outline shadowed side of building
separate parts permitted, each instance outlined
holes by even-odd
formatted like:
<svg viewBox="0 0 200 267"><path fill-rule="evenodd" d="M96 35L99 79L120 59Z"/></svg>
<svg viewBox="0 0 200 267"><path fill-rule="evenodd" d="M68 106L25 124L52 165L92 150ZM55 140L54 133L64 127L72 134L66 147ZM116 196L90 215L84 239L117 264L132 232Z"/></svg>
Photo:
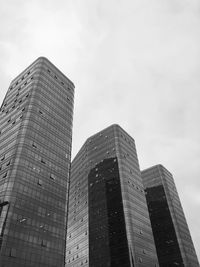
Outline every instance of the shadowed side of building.
<svg viewBox="0 0 200 267"><path fill-rule="evenodd" d="M174 181L172 174L165 168L161 165L157 165L142 171L142 175L150 217L159 263L161 267L175 266L194 267L199 267L198 261L192 240L184 214Z"/></svg>

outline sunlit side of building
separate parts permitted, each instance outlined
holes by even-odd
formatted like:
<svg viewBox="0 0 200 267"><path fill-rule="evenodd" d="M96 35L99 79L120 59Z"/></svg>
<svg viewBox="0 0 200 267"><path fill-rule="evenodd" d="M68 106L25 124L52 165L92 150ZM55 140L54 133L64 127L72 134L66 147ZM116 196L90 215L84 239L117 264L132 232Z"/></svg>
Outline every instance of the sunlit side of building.
<svg viewBox="0 0 200 267"><path fill-rule="evenodd" d="M97 267L135 267L140 266L147 267L153 267L158 266L157 256L152 233L144 189L142 182L134 140L119 125L112 125L87 139L87 140L74 159L72 163L70 184L69 207L66 258L66 267L82 266Z"/></svg>
<svg viewBox="0 0 200 267"><path fill-rule="evenodd" d="M74 87L73 83L52 64L48 59L40 57L12 81L4 99L0 111L0 267L64 267L66 224L67 211L66 204L68 196L69 172L70 168Z"/></svg>

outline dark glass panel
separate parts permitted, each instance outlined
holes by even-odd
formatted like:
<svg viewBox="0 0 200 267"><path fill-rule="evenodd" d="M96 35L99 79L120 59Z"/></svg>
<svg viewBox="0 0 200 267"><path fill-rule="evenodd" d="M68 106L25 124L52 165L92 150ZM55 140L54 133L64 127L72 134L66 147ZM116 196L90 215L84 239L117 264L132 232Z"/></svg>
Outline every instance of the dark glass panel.
<svg viewBox="0 0 200 267"><path fill-rule="evenodd" d="M169 208L166 198L166 194L162 185L161 185L146 189L146 195L149 213L152 226L153 233L160 267L180 266L184 266L180 250L178 243L177 238Z"/></svg>
<svg viewBox="0 0 200 267"><path fill-rule="evenodd" d="M128 246L123 208L119 172L117 158L105 159L94 167L90 172L88 177L89 197L89 257L90 267L108 266L113 267L130 266Z"/></svg>

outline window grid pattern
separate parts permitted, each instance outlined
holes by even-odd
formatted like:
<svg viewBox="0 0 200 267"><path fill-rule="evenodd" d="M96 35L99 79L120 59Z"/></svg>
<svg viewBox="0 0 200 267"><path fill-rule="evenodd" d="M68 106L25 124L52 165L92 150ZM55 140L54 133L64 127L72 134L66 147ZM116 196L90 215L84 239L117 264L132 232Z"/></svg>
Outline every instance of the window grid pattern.
<svg viewBox="0 0 200 267"><path fill-rule="evenodd" d="M40 267L51 267L64 266L65 256L65 250L66 220L67 214L66 203L68 196L69 173L71 154L71 136L73 109L73 94L74 86L58 69L45 58L39 58L12 82L1 107L0 120L1 129L0 139L1 137L0 155L2 160L0 163L0 205L6 201L10 204L7 218L1 214L1 218L4 223L0 245L0 265L3 267L7 266L12 267L16 266L25 267L35 266ZM61 102L59 95L64 96ZM68 96L72 101L67 101Z"/></svg>
<svg viewBox="0 0 200 267"><path fill-rule="evenodd" d="M155 242L160 266L164 267L169 265L198 267L199 265L198 261L187 223L185 217L178 194L172 174L167 169L161 165L157 165L142 171L142 176L145 188L146 188L146 196ZM165 213L162 212L164 208Z"/></svg>
<svg viewBox="0 0 200 267"><path fill-rule="evenodd" d="M95 258L95 245L97 240L93 241L90 226L93 225L89 223L92 215L92 205L95 205L96 201L89 197L90 188L90 184L104 188L104 197L102 195L102 202L104 198L107 200L99 206L104 206L104 213L102 209L100 214L106 214L107 207L106 204L112 192L108 193L105 189L106 182L99 183L101 180L100 171L96 169L107 161L115 159L118 163L118 167L114 168L116 173L118 168L119 176L119 183L117 188L120 190L122 197L122 208L124 216L125 230L128 246L124 245L124 255L128 254L127 266L150 266L154 267L158 265L157 257L151 229L147 206L138 163L134 140L117 125L113 125L89 138L87 140L74 159L72 163L72 170L70 184L69 219L68 226L70 230L67 237L71 240L67 242L66 266L75 267L82 266L97 266L97 260L95 263L91 260ZM84 208L81 206L81 211L87 215L84 220L84 229L80 223L72 222L75 217L75 198L74 192L78 192L75 187L79 184L81 185L80 194L80 202L76 204L76 210L83 204L86 197L87 203ZM120 258L114 257L116 251L112 254L108 250L104 254L105 257L103 263L98 262L98 266L121 266L115 264L122 264ZM85 230L89 231L87 235L83 239L87 248L94 247L91 251L85 250L89 254L82 256L79 254L77 259L75 248L79 239L83 236ZM115 235L109 237L109 232L106 226L98 236L101 242L107 235L107 240L111 240ZM109 216L107 214L105 221L105 226ZM96 197L94 191L91 196ZM84 261L87 255L87 262ZM98 211L98 206L94 213ZM109 210L113 210L111 205ZM117 175L115 175L116 182L117 180ZM112 172L109 176L112 177Z"/></svg>

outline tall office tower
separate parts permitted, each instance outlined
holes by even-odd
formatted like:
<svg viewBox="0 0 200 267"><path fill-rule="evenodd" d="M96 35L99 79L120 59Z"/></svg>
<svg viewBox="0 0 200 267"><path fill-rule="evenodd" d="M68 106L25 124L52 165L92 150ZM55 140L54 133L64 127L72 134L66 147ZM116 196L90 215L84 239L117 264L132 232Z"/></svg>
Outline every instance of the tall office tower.
<svg viewBox="0 0 200 267"><path fill-rule="evenodd" d="M11 82L0 111L0 144L0 267L64 267L66 221L66 205L70 164L74 84L46 59L40 57Z"/></svg>
<svg viewBox="0 0 200 267"><path fill-rule="evenodd" d="M136 267L140 266L147 267L153 267L158 266L157 258L143 186L134 141L122 128L117 125L113 125L89 138L82 147L72 162L70 185L69 204L68 226L66 256L66 267L80 266L99 267Z"/></svg>
<svg viewBox="0 0 200 267"><path fill-rule="evenodd" d="M187 224L173 178L172 174L165 168L161 165L157 165L142 171L142 176L146 194L147 201L155 242L160 267L178 266L191 267L198 267L199 265L192 240L189 231Z"/></svg>

